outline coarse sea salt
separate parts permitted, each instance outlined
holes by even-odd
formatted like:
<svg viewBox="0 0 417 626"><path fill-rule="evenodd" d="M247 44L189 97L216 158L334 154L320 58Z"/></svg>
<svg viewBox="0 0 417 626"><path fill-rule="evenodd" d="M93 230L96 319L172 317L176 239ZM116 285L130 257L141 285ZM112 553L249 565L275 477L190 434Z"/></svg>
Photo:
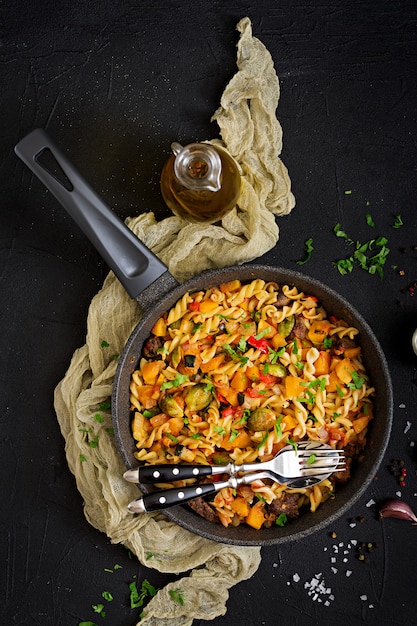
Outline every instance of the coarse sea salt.
<svg viewBox="0 0 417 626"><path fill-rule="evenodd" d="M405 434L410 430L411 426L411 422L409 421L407 421L406 424L406 426L404 430L404 434Z"/></svg>
<svg viewBox="0 0 417 626"><path fill-rule="evenodd" d="M374 505L375 504L375 500L374 499L370 499L366 504L367 509L368 508Z"/></svg>

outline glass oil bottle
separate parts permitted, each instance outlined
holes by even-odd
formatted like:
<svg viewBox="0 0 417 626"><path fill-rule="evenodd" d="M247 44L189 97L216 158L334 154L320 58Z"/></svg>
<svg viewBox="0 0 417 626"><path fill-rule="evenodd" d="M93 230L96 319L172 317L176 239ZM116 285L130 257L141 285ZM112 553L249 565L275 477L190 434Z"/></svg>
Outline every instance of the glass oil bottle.
<svg viewBox="0 0 417 626"><path fill-rule="evenodd" d="M195 223L214 223L218 221L237 204L241 191L241 177L238 165L228 152L220 147L202 143L193 143L184 147L175 141L171 146L173 154L166 161L161 174L161 192L166 204L174 214Z"/></svg>

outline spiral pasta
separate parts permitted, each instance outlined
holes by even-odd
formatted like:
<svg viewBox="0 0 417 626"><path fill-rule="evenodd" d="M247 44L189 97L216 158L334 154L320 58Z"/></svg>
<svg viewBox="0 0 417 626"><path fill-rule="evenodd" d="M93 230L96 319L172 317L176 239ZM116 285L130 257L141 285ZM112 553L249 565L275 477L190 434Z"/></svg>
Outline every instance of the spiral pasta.
<svg viewBox="0 0 417 626"><path fill-rule="evenodd" d="M322 442L344 450L349 461L356 458L365 446L368 425L373 416L373 388L363 365L357 330L342 320L328 315L316 298L293 287L257 279L244 285L238 279L197 293L187 293L164 315L157 321L144 345L142 357L131 378L130 395L132 414L132 433L136 443L135 458L146 463L179 463L220 464L265 461L272 459L283 446L305 440ZM307 506L314 512L328 497L333 497L338 481L349 479L349 464L347 470L308 488L291 490L268 479L258 480L250 486L240 486L237 490L223 489L208 504L224 526L246 523L256 528L266 527L298 515L299 508Z"/></svg>

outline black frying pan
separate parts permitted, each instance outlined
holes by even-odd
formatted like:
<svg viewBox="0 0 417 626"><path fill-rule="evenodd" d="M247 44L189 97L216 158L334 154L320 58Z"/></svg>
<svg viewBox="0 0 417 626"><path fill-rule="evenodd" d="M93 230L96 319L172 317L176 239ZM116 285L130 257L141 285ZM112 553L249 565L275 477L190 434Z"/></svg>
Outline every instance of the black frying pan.
<svg viewBox="0 0 417 626"><path fill-rule="evenodd" d="M292 285L317 297L328 312L342 318L359 330L364 362L376 391L375 404L375 417L370 426L366 453L362 462L356 467L351 479L345 486L339 486L335 499L323 503L314 514L306 511L296 520L282 527L256 530L244 525L233 528L211 523L200 517L184 504L163 511L168 518L192 532L212 540L241 545L272 545L303 538L314 532L321 530L348 511L369 485L381 462L389 440L392 421L392 389L387 362L378 341L362 316L342 297L319 281L294 271L262 265L248 265L209 271L180 285L152 252L147 249L119 218L115 216L74 168L67 158L42 129L34 131L19 142L15 149L16 153L46 186L75 220L114 272L132 298L137 298L143 310L143 316L127 342L118 364L112 398L112 413L117 445L125 465L130 469L138 464L133 455L135 447L130 428L129 388L131 373L137 367L143 344L156 320L166 311L187 291L201 290L238 278L244 283L256 278ZM141 484L141 490L146 493L153 488Z"/></svg>

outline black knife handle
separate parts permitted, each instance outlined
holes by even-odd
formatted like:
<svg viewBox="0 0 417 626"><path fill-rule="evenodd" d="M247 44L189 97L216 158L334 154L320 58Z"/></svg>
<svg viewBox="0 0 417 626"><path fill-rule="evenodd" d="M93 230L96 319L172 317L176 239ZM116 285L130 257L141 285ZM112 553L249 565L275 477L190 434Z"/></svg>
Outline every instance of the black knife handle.
<svg viewBox="0 0 417 626"><path fill-rule="evenodd" d="M212 467L209 465L175 465L161 464L163 465L143 466L138 469L138 480L137 482L146 484L162 482L171 482L191 478L198 478L202 476L208 476L212 474Z"/></svg>
<svg viewBox="0 0 417 626"><path fill-rule="evenodd" d="M129 507L132 512L141 512L135 509L135 502L137 502L147 512L161 510L179 504L183 503L198 497L203 497L215 493L217 489L215 482L201 485L195 485L182 488L173 488L159 491L145 495L138 501L130 503Z"/></svg>

